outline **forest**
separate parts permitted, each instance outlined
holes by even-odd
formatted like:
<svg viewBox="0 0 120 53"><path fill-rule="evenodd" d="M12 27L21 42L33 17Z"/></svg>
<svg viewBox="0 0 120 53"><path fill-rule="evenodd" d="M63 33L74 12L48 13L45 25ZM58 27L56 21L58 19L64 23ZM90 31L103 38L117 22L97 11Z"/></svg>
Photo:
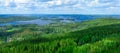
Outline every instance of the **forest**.
<svg viewBox="0 0 120 53"><path fill-rule="evenodd" d="M0 53L120 53L119 48L120 50L120 19L118 18L97 18L93 20L89 20L81 22L63 23L53 23L46 25L40 26L35 24L19 25L18 25L0 26ZM1 20L0 24L2 22Z"/></svg>

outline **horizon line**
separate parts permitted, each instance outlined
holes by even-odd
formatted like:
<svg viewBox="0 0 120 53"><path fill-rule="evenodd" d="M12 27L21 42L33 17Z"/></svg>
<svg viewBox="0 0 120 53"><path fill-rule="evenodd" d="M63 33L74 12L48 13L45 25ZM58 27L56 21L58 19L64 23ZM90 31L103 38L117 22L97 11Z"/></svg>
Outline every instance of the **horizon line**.
<svg viewBox="0 0 120 53"><path fill-rule="evenodd" d="M1 15L120 15L120 14L0 14Z"/></svg>

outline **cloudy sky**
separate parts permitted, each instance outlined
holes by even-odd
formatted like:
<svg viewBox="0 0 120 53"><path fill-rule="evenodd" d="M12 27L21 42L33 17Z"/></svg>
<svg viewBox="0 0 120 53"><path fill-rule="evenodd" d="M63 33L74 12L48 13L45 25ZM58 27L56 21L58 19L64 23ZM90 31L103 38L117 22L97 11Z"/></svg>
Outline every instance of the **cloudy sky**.
<svg viewBox="0 0 120 53"><path fill-rule="evenodd" d="M0 0L0 14L120 14L120 0Z"/></svg>

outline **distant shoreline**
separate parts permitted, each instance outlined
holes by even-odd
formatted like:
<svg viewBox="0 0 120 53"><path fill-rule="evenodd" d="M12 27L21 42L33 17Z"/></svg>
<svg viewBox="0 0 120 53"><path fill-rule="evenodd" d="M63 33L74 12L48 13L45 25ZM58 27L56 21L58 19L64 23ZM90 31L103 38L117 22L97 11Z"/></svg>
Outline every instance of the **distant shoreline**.
<svg viewBox="0 0 120 53"><path fill-rule="evenodd" d="M120 16L120 14L0 14L1 15L87 15L100 16Z"/></svg>

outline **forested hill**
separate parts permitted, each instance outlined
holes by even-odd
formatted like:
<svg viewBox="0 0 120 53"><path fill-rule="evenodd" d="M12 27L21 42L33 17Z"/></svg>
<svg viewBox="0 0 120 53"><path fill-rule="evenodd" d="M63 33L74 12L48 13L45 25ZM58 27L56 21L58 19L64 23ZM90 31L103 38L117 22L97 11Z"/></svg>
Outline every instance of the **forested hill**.
<svg viewBox="0 0 120 53"><path fill-rule="evenodd" d="M51 34L49 33L45 34L41 36L39 36L41 34L39 33L37 34L33 33L34 37L37 36L38 36L40 37L29 39L25 39L21 41L15 41L1 44L0 47L0 53L120 53L119 48L120 50L120 40L119 42L120 38L120 19L114 19L106 18L104 19L96 19L91 21L87 21L82 23L75 23L77 24L73 26L75 27L76 26L83 25L81 26L85 28L83 28L78 30L74 30L72 32L72 30L68 32L64 32L58 33L56 32ZM27 33L24 32L24 34L29 35L31 35L31 33L28 33L33 31L27 31ZM74 28L68 25L67 26L67 28L71 29ZM65 29L66 27L60 26L62 27ZM31 27L30 29L26 29L28 30L32 29ZM76 28L78 29L80 27ZM52 33L54 31L53 29ZM17 34L19 32L18 30ZM19 37L18 35L17 37Z"/></svg>

